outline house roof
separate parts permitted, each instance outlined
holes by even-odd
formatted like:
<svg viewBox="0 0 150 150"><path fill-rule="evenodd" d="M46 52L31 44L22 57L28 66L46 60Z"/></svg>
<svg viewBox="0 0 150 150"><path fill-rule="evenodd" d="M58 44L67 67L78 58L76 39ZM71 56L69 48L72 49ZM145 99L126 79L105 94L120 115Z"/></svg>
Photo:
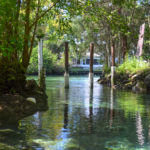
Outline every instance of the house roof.
<svg viewBox="0 0 150 150"><path fill-rule="evenodd" d="M100 55L95 53L94 54L94 58L100 58ZM90 52L87 52L85 56L86 57L90 57Z"/></svg>

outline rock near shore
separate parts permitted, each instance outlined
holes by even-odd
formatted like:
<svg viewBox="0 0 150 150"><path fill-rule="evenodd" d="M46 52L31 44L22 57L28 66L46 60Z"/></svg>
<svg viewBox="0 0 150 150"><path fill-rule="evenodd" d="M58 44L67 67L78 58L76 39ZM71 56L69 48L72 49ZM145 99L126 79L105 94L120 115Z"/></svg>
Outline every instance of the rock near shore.
<svg viewBox="0 0 150 150"><path fill-rule="evenodd" d="M37 84L34 80L29 80L31 81L27 81L27 83L25 91L21 93L17 94L4 94L0 96L0 126L7 125L5 124L15 123L21 119L28 116L33 114L37 112L38 111L44 111L48 109L47 101L47 97L45 93L39 88Z"/></svg>
<svg viewBox="0 0 150 150"><path fill-rule="evenodd" d="M6 124L9 123L13 123L17 122L21 118L25 117L34 113L38 110L37 109L36 105L32 102L26 100L23 96L19 95L16 95L7 94L0 96L0 125L2 125L6 123Z"/></svg>
<svg viewBox="0 0 150 150"><path fill-rule="evenodd" d="M116 73L115 76L115 88L118 89L122 89L131 90L135 92L145 92L150 90L150 69L146 69L148 70L144 70L133 74L125 73L127 74L120 73ZM104 84L110 85L111 79L111 75L105 75L105 76L99 79L97 83Z"/></svg>

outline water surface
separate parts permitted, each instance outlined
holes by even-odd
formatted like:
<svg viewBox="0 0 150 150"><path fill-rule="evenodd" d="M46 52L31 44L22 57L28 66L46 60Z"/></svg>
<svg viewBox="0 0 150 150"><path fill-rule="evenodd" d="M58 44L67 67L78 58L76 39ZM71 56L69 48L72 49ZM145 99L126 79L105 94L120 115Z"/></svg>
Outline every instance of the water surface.
<svg viewBox="0 0 150 150"><path fill-rule="evenodd" d="M89 86L88 77L70 77L70 89L64 89L64 84L63 77L47 77L46 81L48 98L49 110L45 112L39 112L20 121L17 126L15 125L8 129L0 129L0 149L6 149L49 150L150 150L150 95L146 94L135 94L131 92L121 91L115 91L106 86L100 85L96 82L97 78L95 76L94 88L90 90Z"/></svg>

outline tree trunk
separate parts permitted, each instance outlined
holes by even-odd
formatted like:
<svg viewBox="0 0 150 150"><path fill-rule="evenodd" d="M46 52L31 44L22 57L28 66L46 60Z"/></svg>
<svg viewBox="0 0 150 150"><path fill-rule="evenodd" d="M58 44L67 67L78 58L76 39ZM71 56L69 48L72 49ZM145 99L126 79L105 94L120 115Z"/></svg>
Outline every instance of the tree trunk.
<svg viewBox="0 0 150 150"><path fill-rule="evenodd" d="M115 44L113 39L112 38L111 47L111 83L112 89L114 86L114 84L115 80L114 82L115 68Z"/></svg>
<svg viewBox="0 0 150 150"><path fill-rule="evenodd" d="M104 52L105 58L105 67L108 68L108 57L107 46L107 42L106 44L106 48Z"/></svg>
<svg viewBox="0 0 150 150"><path fill-rule="evenodd" d="M29 59L30 59L32 52L33 47L35 38L37 26L38 24L38 20L40 7L40 0L38 0L38 5L36 15L36 20L34 25L33 34L31 39L31 43L29 53ZM31 27L30 28L31 30Z"/></svg>
<svg viewBox="0 0 150 150"><path fill-rule="evenodd" d="M142 55L142 51L144 38L145 24L145 23L141 25L140 28L139 37L137 47L137 51L136 56L139 57Z"/></svg>
<svg viewBox="0 0 150 150"><path fill-rule="evenodd" d="M123 61L127 60L126 59L128 50L127 37L128 36L124 35L122 37L122 42L123 56Z"/></svg>
<svg viewBox="0 0 150 150"><path fill-rule="evenodd" d="M68 42L65 42L65 72L64 76L65 84L64 86L66 89L69 88L69 51Z"/></svg>
<svg viewBox="0 0 150 150"><path fill-rule="evenodd" d="M111 45L110 47L110 42L109 40L106 44L107 57L108 61L107 64L108 62L108 67L112 66L111 65L110 58L110 49Z"/></svg>
<svg viewBox="0 0 150 150"><path fill-rule="evenodd" d="M29 45L30 31L30 0L26 0L26 11L25 22L25 26L24 41L24 46L22 58L22 62L23 66L25 68L25 72L26 71L29 64L29 54L28 49L29 51Z"/></svg>
<svg viewBox="0 0 150 150"><path fill-rule="evenodd" d="M111 66L115 66L115 45L114 41L112 41L111 50Z"/></svg>
<svg viewBox="0 0 150 150"><path fill-rule="evenodd" d="M118 59L118 63L121 64L122 58L122 50L121 41L122 43L121 39L121 35L119 35L118 50L119 48L118 52L119 50Z"/></svg>
<svg viewBox="0 0 150 150"><path fill-rule="evenodd" d="M19 33L19 22L20 10L21 4L21 0L17 0L17 8L15 20L15 24L14 35L14 40L15 38L17 43L19 39L19 37L18 39ZM17 49L16 45L14 45L15 49L14 48L13 59L16 60L18 59L18 52L17 54L18 50L18 47Z"/></svg>

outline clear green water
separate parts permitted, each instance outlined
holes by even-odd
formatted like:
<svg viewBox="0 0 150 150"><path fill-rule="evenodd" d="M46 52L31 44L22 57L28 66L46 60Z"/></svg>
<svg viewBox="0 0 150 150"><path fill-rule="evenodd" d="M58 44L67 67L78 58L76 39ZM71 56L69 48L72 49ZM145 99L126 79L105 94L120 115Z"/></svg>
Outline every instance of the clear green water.
<svg viewBox="0 0 150 150"><path fill-rule="evenodd" d="M119 91L114 91L107 87L98 84L94 81L94 90L89 89L88 81L88 77L70 77L70 90L65 90L63 86L63 77L48 77L46 82L47 86L47 90L49 110L45 112L39 112L18 122L18 125L10 126L9 129L0 129L0 150L17 149L32 150L150 150L150 95L146 94L135 94L131 92Z"/></svg>

